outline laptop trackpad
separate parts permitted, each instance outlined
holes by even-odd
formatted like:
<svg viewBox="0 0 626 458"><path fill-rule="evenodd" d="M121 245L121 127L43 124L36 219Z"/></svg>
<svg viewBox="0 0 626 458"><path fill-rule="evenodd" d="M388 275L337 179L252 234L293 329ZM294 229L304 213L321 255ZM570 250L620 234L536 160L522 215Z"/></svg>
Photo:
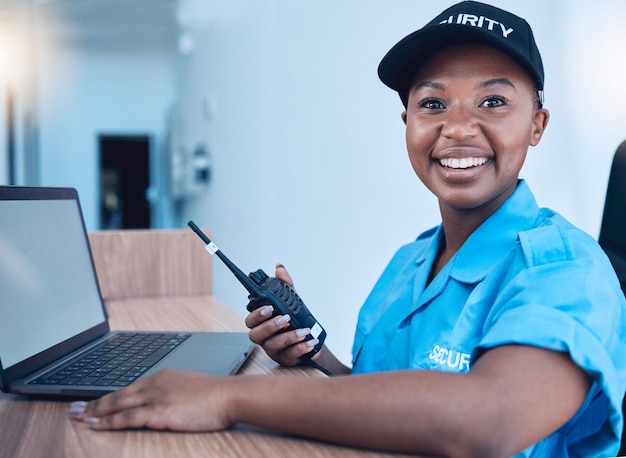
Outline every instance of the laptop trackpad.
<svg viewBox="0 0 626 458"><path fill-rule="evenodd" d="M165 368L173 369L198 371L221 376L230 375L238 369L247 355L247 346L236 344L215 344L205 345L201 343L196 343L186 342L182 346L156 365L156 366L146 373L146 375L151 374Z"/></svg>

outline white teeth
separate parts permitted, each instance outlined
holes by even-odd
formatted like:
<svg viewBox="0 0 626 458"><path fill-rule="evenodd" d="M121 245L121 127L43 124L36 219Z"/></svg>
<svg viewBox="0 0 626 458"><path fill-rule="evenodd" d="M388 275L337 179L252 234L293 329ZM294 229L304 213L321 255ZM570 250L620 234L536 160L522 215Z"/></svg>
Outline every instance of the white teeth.
<svg viewBox="0 0 626 458"><path fill-rule="evenodd" d="M445 167L449 168L458 169L466 169L470 167L476 167L484 164L489 160L484 157L464 157L462 158L448 158L440 159L440 164Z"/></svg>

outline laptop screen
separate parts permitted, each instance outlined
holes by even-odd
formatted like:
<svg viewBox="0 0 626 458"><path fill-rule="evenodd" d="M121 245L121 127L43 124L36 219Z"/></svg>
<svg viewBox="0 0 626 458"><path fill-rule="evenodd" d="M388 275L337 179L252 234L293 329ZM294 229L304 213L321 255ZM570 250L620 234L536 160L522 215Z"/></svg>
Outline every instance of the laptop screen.
<svg viewBox="0 0 626 458"><path fill-rule="evenodd" d="M47 349L105 321L105 317L84 231L77 199L23 200L4 200L7 196L0 196L0 357L4 369Z"/></svg>

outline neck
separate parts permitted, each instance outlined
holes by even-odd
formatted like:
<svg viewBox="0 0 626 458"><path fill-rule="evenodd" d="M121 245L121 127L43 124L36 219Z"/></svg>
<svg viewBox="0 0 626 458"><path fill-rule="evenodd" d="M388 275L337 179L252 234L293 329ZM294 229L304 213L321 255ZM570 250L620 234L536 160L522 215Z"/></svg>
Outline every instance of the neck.
<svg viewBox="0 0 626 458"><path fill-rule="evenodd" d="M440 200L440 210L442 218L443 234L443 240L432 268L430 278L431 281L437 274L458 251L473 232L507 200L516 188L512 188L511 190L504 193L497 198L482 206L477 208L467 209L461 209L445 205Z"/></svg>

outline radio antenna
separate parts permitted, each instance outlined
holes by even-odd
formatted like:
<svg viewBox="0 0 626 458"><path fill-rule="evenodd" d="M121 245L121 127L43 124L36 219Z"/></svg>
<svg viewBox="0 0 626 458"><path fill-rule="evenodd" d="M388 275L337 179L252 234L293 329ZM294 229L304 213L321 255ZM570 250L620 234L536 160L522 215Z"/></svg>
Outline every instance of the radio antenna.
<svg viewBox="0 0 626 458"><path fill-rule="evenodd" d="M250 293L254 295L259 295L261 292L257 285L223 254L220 250L198 227L194 222L190 220L187 225L205 242L207 251L212 255L217 255L229 269L248 291Z"/></svg>

